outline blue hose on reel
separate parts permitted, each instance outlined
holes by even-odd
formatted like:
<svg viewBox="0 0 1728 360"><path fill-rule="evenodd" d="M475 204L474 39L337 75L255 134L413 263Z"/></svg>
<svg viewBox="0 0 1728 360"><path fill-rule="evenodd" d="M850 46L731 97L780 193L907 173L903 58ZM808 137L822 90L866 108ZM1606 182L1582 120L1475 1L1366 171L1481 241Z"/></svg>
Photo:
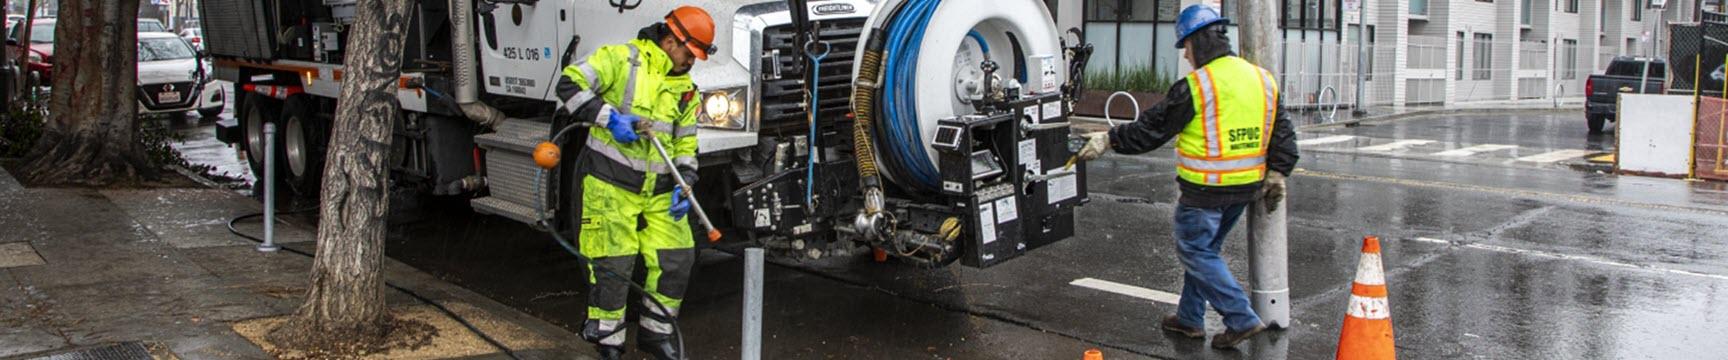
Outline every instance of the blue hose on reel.
<svg viewBox="0 0 1728 360"><path fill-rule="evenodd" d="M916 65L926 26L941 0L909 0L901 12L892 19L888 27L882 111L885 116L880 130L882 139L888 146L884 147L887 163L896 170L904 185L917 190L934 192L939 189L938 171L928 159L928 152L924 144L917 117L916 90Z"/></svg>

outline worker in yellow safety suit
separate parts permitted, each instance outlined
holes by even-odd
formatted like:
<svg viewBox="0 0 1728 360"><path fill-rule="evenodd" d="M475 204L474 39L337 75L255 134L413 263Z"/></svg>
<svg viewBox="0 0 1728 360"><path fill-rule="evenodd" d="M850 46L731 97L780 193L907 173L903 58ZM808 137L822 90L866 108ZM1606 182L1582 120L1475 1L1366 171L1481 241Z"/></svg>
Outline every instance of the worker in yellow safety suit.
<svg viewBox="0 0 1728 360"><path fill-rule="evenodd" d="M595 274L595 264L629 278L638 255L644 261L647 272L637 347L659 359L684 359L673 344L673 320L677 317L695 259L693 233L686 217L692 205L683 195L689 190L677 187L671 168L676 167L688 185L697 182L697 111L701 101L688 73L695 60L706 60L714 51L715 27L709 13L699 8L685 5L670 12L664 20L639 30L638 38L627 43L601 47L580 62L563 68L563 80L556 85L562 113L577 119L595 122L575 163L581 182L580 252L592 261L588 268L589 296L588 318L581 332L583 338L598 345L602 359L622 357L626 334L623 324L630 288L626 280ZM673 163L666 163L647 137L652 135L665 146Z"/></svg>

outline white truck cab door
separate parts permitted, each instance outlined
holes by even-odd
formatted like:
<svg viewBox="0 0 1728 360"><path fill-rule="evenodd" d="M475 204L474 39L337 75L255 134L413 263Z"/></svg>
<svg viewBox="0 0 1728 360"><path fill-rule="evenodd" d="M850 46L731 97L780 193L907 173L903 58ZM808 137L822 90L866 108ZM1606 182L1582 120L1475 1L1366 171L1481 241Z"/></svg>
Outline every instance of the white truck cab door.
<svg viewBox="0 0 1728 360"><path fill-rule="evenodd" d="M578 14L571 12L572 1L541 0L532 2L516 3L499 2L490 12L479 12L476 17L478 28L475 34L482 73L480 81L486 92L491 94L541 100L550 99L561 69L560 59L570 38L570 23Z"/></svg>

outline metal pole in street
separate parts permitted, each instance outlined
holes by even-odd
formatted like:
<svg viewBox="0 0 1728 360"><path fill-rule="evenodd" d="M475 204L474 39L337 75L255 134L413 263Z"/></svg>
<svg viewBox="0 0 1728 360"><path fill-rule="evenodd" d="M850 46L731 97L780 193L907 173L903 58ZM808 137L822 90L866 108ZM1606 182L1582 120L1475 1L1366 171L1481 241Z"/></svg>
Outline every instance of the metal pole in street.
<svg viewBox="0 0 1728 360"><path fill-rule="evenodd" d="M1367 113L1365 109L1365 91L1366 71L1367 67L1365 63L1367 54L1366 41L1367 36L1365 0L1354 0L1355 6L1358 13L1358 31L1357 41L1358 49L1356 63L1356 96L1352 113L1359 116Z"/></svg>
<svg viewBox="0 0 1728 360"><path fill-rule="evenodd" d="M274 209L274 152L274 135L276 131L274 123L266 122L263 129L263 135L265 139L262 180L264 185L264 210L263 215L264 241L256 247L259 252L275 252L281 248L273 242L273 227L275 214Z"/></svg>
<svg viewBox="0 0 1728 360"><path fill-rule="evenodd" d="M1276 211L1266 211L1266 204L1257 202L1251 205L1248 218L1249 232L1248 250L1251 255L1249 263L1252 284L1251 295L1252 307L1267 326L1278 328L1290 328L1290 298L1288 270L1287 207L1285 197L1279 200Z"/></svg>
<svg viewBox="0 0 1728 360"><path fill-rule="evenodd" d="M742 353L740 359L745 360L761 360L762 307L764 266L764 250L760 248L747 248L745 252L745 297L743 305L743 343L741 347Z"/></svg>

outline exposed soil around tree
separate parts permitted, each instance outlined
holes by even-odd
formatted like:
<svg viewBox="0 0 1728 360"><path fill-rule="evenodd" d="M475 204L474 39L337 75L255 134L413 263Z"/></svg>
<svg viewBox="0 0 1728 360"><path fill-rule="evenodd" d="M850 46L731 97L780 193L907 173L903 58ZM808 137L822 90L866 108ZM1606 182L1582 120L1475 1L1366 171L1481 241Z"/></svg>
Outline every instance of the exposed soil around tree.
<svg viewBox="0 0 1728 360"><path fill-rule="evenodd" d="M391 315L382 325L371 329L352 329L348 331L324 331L308 326L303 326L292 320L284 323L269 333L266 339L277 346L270 352L279 359L358 359L395 350L413 350L430 345L439 334L438 330L430 324L416 320L406 320Z"/></svg>

